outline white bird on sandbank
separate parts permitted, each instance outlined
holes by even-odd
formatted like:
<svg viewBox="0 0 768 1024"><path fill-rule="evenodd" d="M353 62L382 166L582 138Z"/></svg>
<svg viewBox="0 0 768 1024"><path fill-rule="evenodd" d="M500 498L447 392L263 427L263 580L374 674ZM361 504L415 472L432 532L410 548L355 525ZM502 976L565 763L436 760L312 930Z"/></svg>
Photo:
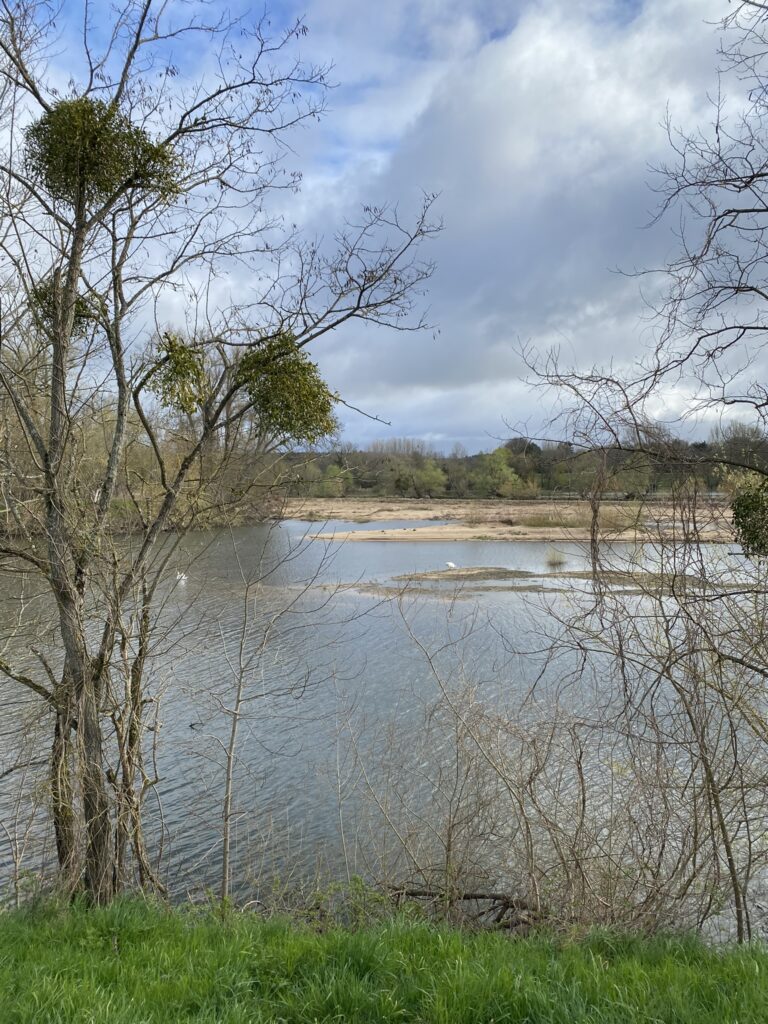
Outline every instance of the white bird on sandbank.
<svg viewBox="0 0 768 1024"><path fill-rule="evenodd" d="M445 565L450 569L454 569L457 568L456 564L451 561L446 561Z"/></svg>

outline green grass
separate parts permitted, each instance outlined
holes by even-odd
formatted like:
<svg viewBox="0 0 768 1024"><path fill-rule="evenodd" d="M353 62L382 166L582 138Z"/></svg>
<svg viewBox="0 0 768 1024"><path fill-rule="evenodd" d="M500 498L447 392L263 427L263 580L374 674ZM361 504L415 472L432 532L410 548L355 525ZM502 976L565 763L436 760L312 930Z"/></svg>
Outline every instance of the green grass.
<svg viewBox="0 0 768 1024"><path fill-rule="evenodd" d="M249 915L170 911L133 901L94 911L46 907L0 916L0 1022L46 1024L143 1024L188 1021L222 1024L269 1022L435 1022L446 1024L505 1022L585 1024L674 1022L678 1024L744 1024L768 1021L768 951L760 948L713 950L693 940L665 938L646 940L597 934L575 943L539 937L517 941L500 934L466 934L400 918L358 931L312 931L284 921L265 921Z"/></svg>

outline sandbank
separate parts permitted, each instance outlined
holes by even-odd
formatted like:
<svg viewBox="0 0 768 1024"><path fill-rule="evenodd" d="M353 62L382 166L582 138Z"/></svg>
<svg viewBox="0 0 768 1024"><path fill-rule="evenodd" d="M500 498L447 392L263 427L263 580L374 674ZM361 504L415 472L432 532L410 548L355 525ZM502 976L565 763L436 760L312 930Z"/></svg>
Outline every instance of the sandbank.
<svg viewBox="0 0 768 1024"><path fill-rule="evenodd" d="M585 543L590 541L592 512L588 501L527 500L374 499L354 497L350 498L291 500L281 514L286 518L316 522L337 521L373 524L369 530L322 530L312 536L325 541L346 542L404 542L523 541L557 543ZM684 539L684 529L670 502L611 501L602 503L600 510L600 535L603 540L634 542L662 537ZM697 528L701 539L716 543L728 543L734 540L729 508L721 502L703 500L697 511ZM406 522L419 521L417 526L374 526L395 520Z"/></svg>

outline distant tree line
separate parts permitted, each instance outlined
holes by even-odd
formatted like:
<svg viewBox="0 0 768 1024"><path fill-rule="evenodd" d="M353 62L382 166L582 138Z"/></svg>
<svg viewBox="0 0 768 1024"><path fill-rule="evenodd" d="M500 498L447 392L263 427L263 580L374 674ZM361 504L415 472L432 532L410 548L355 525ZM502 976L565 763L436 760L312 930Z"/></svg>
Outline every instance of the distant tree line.
<svg viewBox="0 0 768 1024"><path fill-rule="evenodd" d="M596 488L618 498L631 498L669 492L681 483L694 481L701 491L732 491L735 480L751 470L768 470L768 437L756 426L737 422L715 428L707 441L691 441L671 436L655 427L640 447L628 442L610 449L585 447L566 441L537 442L525 437L512 437L491 451L470 455L458 444L448 456L433 450L425 441L401 438L375 442L364 451L346 443L327 453L294 453L288 459L291 494L302 497L383 496L419 498L534 498L538 496L564 494L586 498Z"/></svg>

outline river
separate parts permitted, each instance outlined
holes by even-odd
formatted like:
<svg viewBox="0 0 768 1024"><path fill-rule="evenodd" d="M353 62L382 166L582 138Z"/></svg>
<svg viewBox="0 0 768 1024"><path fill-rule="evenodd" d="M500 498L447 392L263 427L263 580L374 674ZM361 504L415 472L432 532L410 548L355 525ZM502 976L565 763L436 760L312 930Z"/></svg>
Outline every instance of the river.
<svg viewBox="0 0 768 1024"><path fill-rule="evenodd" d="M502 709L528 690L546 665L549 636L558 633L557 616L570 617L588 586L589 554L582 544L529 542L337 542L312 539L312 534L371 528L369 524L290 522L189 535L174 553L147 675L150 766L158 778L145 800L147 833L160 873L174 897L198 896L219 885L225 756L239 680L242 686L234 775L233 890L242 899L275 884L289 885L317 874L327 879L374 873L371 858L392 838L383 822L397 813L371 794L411 801L409 822L418 821L418 808L442 801L447 733L435 728L435 708L440 696L471 693L485 707ZM1 782L0 823L18 835L33 821L21 866L32 877L53 855L39 792L18 800L18 775ZM465 570L478 565L516 571L509 579L462 580L445 571L447 562ZM571 695L575 705L602 686L599 657ZM654 555L625 544L614 551L615 557L653 567ZM0 891L8 889L12 870L11 845L0 840ZM595 747L594 772L615 771L616 750L602 760ZM17 720L8 702L2 725L9 736ZM387 521L376 527L418 529L420 522ZM574 656L554 665L556 680L574 666ZM708 551L710 562L730 560L721 546ZM538 685L537 698L546 710L547 676ZM405 781L396 773L407 764L411 782ZM415 582L406 578L423 572L431 575ZM42 723L41 753L48 748ZM728 573L741 571L731 558Z"/></svg>
<svg viewBox="0 0 768 1024"><path fill-rule="evenodd" d="M502 690L527 684L537 670L533 659L523 664L509 648L510 641L525 647L526 635L544 615L534 588L517 584L518 589L488 581L480 587L450 581L418 588L395 577L444 569L449 561L460 567L489 566L546 574L554 545L531 542L327 543L309 539L312 533L366 528L368 524L286 522L270 527L244 528L212 539L206 535L189 538L177 562L186 579L177 584L165 613L180 620L172 656L156 660L162 725L158 760L164 825L169 840L170 887L181 890L215 878L221 826L222 743L228 736L229 720L216 698L231 706L236 683L240 639L244 636L246 658L254 655L246 674L247 704L239 743L237 788L239 879L249 879L262 870L307 872L316 864L333 875L340 870L340 802L351 821L356 820L357 796L339 799L340 776L349 765L352 739L361 758L390 724L396 721L399 741L420 729L425 708L438 696L434 674L421 645L434 652L441 676L454 687L464 679L483 689L490 700ZM588 560L581 545L556 545L567 569L586 569ZM246 581L252 580L252 596L243 604ZM381 522L381 529L420 523ZM265 640L264 625L275 620Z"/></svg>
<svg viewBox="0 0 768 1024"><path fill-rule="evenodd" d="M184 893L215 884L220 853L224 742L228 736L241 638L245 659L243 720L237 747L235 873L245 886L259 872L307 871L318 863L332 874L340 869L340 805L354 819L356 799L340 799L339 776L353 737L362 756L371 737L396 720L400 738L419 728L425 706L436 696L434 676L417 640L442 649L437 659L447 680L463 674L488 690L520 685L520 664L506 648L506 639L520 640L526 628L541 615L526 586L518 593L489 581L480 588L449 582L418 588L393 577L444 569L449 561L460 567L490 566L544 573L554 545L532 542L329 543L309 539L313 533L370 528L369 524L289 522L189 535L175 554L161 616L162 624L148 668L149 690L157 700L147 713L157 718L150 745L156 758L158 782L147 799L148 828L162 849L162 870L172 892ZM0 819L10 831L23 830L28 819L44 817L34 798L17 803L17 775L0 781ZM7 681L3 736L9 745L17 723L15 690ZM579 545L558 544L568 568L586 567L585 553ZM32 842L23 865L33 873L51 854L50 840L41 854ZM0 891L7 888L11 864L9 845L0 840ZM419 528L420 522L385 521L379 528ZM45 722L41 728L41 758L47 748ZM13 602L2 606L6 619L13 617Z"/></svg>

